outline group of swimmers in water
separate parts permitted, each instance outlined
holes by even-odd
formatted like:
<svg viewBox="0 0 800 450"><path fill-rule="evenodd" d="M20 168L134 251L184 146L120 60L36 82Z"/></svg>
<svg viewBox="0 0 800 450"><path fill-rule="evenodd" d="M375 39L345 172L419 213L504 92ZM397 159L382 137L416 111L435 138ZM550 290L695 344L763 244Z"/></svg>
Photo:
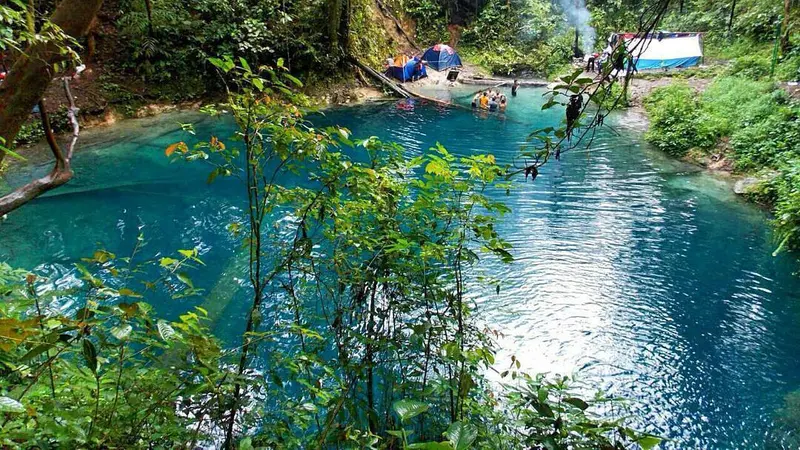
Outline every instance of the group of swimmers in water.
<svg viewBox="0 0 800 450"><path fill-rule="evenodd" d="M507 105L507 97L499 92L490 88L486 91L479 92L474 97L471 104L472 108L479 108L490 111L494 111L505 112Z"/></svg>

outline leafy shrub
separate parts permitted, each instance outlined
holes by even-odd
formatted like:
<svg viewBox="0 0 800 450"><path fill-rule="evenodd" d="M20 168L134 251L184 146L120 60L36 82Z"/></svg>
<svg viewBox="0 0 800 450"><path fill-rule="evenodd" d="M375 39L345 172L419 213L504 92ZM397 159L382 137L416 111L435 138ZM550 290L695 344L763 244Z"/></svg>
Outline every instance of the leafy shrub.
<svg viewBox="0 0 800 450"><path fill-rule="evenodd" d="M481 48L462 48L461 53L475 63L485 68L493 74L506 76L513 75L530 75L546 77L562 73L573 51L567 39L557 39L548 43L530 47L524 47L505 44L495 44L489 47Z"/></svg>
<svg viewBox="0 0 800 450"><path fill-rule="evenodd" d="M650 128L646 135L646 139L658 148L674 156L683 156L693 147L707 148L715 144L713 133L704 124L704 119L696 92L686 84L678 83L668 86L656 89L645 99L645 107L651 121Z"/></svg>
<svg viewBox="0 0 800 450"><path fill-rule="evenodd" d="M28 121L23 124L15 139L15 145L26 145L36 143L42 140L45 136L44 130L42 126L41 121L38 115L32 116ZM61 106L58 110L49 112L49 117L52 129L56 133L67 131L71 129L66 107Z"/></svg>
<svg viewBox="0 0 800 450"><path fill-rule="evenodd" d="M783 81L793 81L800 80L800 53L783 59L776 67L775 74L776 79Z"/></svg>
<svg viewBox="0 0 800 450"><path fill-rule="evenodd" d="M783 163L780 168L781 174L772 181L771 185L776 199L774 208L775 220L774 221L780 242L777 252L783 249L792 250L800 250L800 156Z"/></svg>
<svg viewBox="0 0 800 450"><path fill-rule="evenodd" d="M779 107L775 105L777 109L762 120L756 120L746 126L739 126L731 136L731 145L733 149L735 160L735 168L740 171L755 170L765 167L777 168L784 160L800 156L800 110L797 106L791 107Z"/></svg>
<svg viewBox="0 0 800 450"><path fill-rule="evenodd" d="M754 81L739 77L722 77L711 83L703 93L701 99L701 104L707 118L711 122L707 125L717 133L717 137L730 136L737 128L749 125L760 121L773 112L777 104L785 103L785 96L782 95L782 91L777 91L771 83Z"/></svg>
<svg viewBox="0 0 800 450"><path fill-rule="evenodd" d="M757 53L746 56L739 57L733 60L727 70L727 74L754 79L761 79L770 76L771 61L770 57L764 54Z"/></svg>
<svg viewBox="0 0 800 450"><path fill-rule="evenodd" d="M447 34L445 12L441 2L434 0L401 0L401 9L412 18L414 19L417 38L421 45L424 46L428 43L439 42L446 39Z"/></svg>

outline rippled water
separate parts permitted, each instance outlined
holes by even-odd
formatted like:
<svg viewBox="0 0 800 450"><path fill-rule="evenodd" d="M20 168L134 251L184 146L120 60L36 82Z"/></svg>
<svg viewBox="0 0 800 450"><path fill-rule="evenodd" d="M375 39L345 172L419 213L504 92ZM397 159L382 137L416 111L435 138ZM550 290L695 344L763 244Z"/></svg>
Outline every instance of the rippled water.
<svg viewBox="0 0 800 450"><path fill-rule="evenodd" d="M529 370L579 374L582 379L632 400L633 410L641 426L672 439L668 448L761 449L770 432L772 419L785 394L800 387L800 291L796 261L787 255L771 256L774 245L765 214L733 197L726 184L653 152L642 143L641 133L619 124L600 134L589 150L577 149L545 167L535 183L519 181L510 196L495 191L513 210L498 230L516 247L514 264L481 268L502 281L501 293L473 282L471 291L480 317L502 333L503 356L517 355ZM101 246L124 256L142 231L147 236L149 254L199 246L208 265L194 274L196 284L210 291L205 304L217 318L216 329L224 338L239 330L242 314L236 303L219 301L237 294L242 264L224 227L241 214L241 196L232 180L205 185L207 170L199 165L169 165L162 154L166 145L186 137L175 131L178 121L197 121L201 136L230 134L230 123L185 115L125 123L110 133L96 134L90 147L77 155L78 178L68 186L24 208L0 225L0 257L14 265L49 272L58 285L73 283L71 264ZM529 89L512 99L506 117L484 116L467 111L417 105L414 111L399 110L393 103L337 109L316 120L321 124L337 123L348 127L358 136L376 136L401 143L413 155L440 141L454 153L492 152L502 162L511 162L530 130L559 123L561 110L540 111L541 91ZM163 314L176 314L195 303L155 298Z"/></svg>

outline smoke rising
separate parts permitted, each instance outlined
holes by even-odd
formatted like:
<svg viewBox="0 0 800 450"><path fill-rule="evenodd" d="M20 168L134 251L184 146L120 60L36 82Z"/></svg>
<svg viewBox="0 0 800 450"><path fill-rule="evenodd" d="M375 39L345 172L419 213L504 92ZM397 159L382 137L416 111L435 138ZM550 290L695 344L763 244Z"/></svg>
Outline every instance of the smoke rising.
<svg viewBox="0 0 800 450"><path fill-rule="evenodd" d="M568 23L571 27L577 28L581 39L582 50L587 54L592 52L594 47L596 36L596 31L590 24L591 16L586 6L585 0L559 0L559 3L567 17Z"/></svg>

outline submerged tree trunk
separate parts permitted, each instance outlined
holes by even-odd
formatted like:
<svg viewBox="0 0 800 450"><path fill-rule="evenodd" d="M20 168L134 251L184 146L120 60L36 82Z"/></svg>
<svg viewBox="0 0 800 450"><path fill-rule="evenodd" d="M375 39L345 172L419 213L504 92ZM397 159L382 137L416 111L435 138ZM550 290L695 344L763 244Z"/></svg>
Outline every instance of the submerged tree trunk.
<svg viewBox="0 0 800 450"><path fill-rule="evenodd" d="M59 50L59 46L53 43L37 42L26 50L15 62L9 71L7 78L0 86L0 138L10 147L23 123L27 120L33 107L39 102L55 74L53 68L54 64L64 61L66 57ZM51 18L52 22L60 27L68 35L78 39L87 32L92 21L102 4L102 0L62 0ZM0 163L4 159L5 153L0 152Z"/></svg>

